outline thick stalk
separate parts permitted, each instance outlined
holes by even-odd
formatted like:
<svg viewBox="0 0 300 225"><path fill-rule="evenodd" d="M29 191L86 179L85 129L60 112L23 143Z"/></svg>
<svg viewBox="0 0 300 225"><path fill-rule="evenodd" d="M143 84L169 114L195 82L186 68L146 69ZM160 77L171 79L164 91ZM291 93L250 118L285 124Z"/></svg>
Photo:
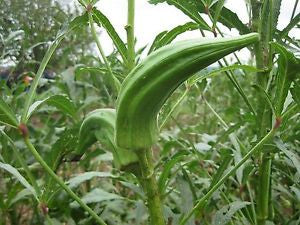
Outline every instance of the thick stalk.
<svg viewBox="0 0 300 225"><path fill-rule="evenodd" d="M99 39L97 35L96 30L94 24L93 18L91 12L88 13L89 17L89 21L93 38L96 43L97 46L101 56L109 73L109 78L111 85L113 88L116 94L117 95L119 91L121 85L119 81L114 75L107 59L104 52Z"/></svg>
<svg viewBox="0 0 300 225"><path fill-rule="evenodd" d="M163 214L162 205L160 197L158 190L158 187L154 171L153 160L152 153L150 149L145 149L137 152L138 154L141 172L141 175L142 185L147 197L147 202L146 204L148 208L150 216L150 224L153 225L165 225Z"/></svg>
<svg viewBox="0 0 300 225"><path fill-rule="evenodd" d="M270 74L270 70L268 69L270 66L271 54L269 46L269 41L271 40L272 26L273 21L272 16L272 0L262 2L255 0L251 0L252 10L252 29L260 34L260 39L258 43L254 45L254 51L256 62L256 67L261 70L265 70L265 72L257 72L257 84L262 87L266 90L268 81ZM259 225L264 225L269 216L270 188L271 171L272 159L270 158L268 153L262 153L260 157L259 174L259 183L257 191L256 199L257 205L257 220ZM257 115L257 133L260 138L265 135L268 129L270 129L272 118L272 114L271 110L269 110L264 101L260 96L258 96Z"/></svg>
<svg viewBox="0 0 300 225"><path fill-rule="evenodd" d="M134 68L135 64L135 45L134 28L134 24L135 6L135 0L128 0L128 22L126 28L127 34L127 38L128 56L128 70L129 72Z"/></svg>
<svg viewBox="0 0 300 225"><path fill-rule="evenodd" d="M106 225L106 224L92 209L88 206L64 183L51 169L43 159L37 151L30 141L28 136L25 136L24 139L26 145L31 152L35 158L41 165L45 170L64 190L83 208L101 225Z"/></svg>

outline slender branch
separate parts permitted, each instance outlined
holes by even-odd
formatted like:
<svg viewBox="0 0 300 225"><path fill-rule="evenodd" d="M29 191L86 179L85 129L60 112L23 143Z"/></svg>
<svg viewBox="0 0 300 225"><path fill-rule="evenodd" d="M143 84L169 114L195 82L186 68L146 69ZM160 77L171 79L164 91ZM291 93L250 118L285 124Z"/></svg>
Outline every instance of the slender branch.
<svg viewBox="0 0 300 225"><path fill-rule="evenodd" d="M113 88L116 94L117 95L120 89L121 84L120 83L119 81L114 75L107 59L104 52L99 39L96 32L92 15L92 12L88 12L89 21L93 38L96 43L97 46L101 56L109 73L109 78L111 85Z"/></svg>
<svg viewBox="0 0 300 225"><path fill-rule="evenodd" d="M135 64L135 43L134 30L134 26L135 8L135 0L128 0L128 22L126 28L127 34L128 60L128 70L130 71L134 68Z"/></svg>
<svg viewBox="0 0 300 225"><path fill-rule="evenodd" d="M61 187L83 208L101 225L106 225L106 224L92 209L88 206L64 183L51 169L43 159L37 151L30 141L28 136L25 136L24 139L26 145L31 152L35 158L41 165L45 170Z"/></svg>

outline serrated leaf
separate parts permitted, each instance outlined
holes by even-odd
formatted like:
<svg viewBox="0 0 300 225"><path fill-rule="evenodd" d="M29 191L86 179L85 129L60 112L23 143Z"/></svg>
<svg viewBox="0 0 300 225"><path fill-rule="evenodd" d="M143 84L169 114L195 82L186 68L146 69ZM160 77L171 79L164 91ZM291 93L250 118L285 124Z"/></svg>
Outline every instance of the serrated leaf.
<svg viewBox="0 0 300 225"><path fill-rule="evenodd" d="M152 0L148 2L155 4L163 2L167 2L169 5L173 5L174 6L180 10L189 17L197 23L202 29L207 30L212 30L202 17L197 9L200 3L195 0Z"/></svg>
<svg viewBox="0 0 300 225"><path fill-rule="evenodd" d="M126 46L118 34L115 29L112 25L107 17L100 11L95 8L94 7L92 11L93 13L93 18L96 23L100 26L103 26L111 38L113 42L120 54L122 58L125 63L127 62L127 48Z"/></svg>
<svg viewBox="0 0 300 225"><path fill-rule="evenodd" d="M37 195L34 189L28 182L18 171L18 170L9 164L1 163L0 161L0 168L4 169L5 170L11 174L26 188L36 197L37 197Z"/></svg>
<svg viewBox="0 0 300 225"><path fill-rule="evenodd" d="M71 179L66 182L70 188L75 188L79 186L82 183L92 179L93 178L97 177L100 178L116 178L118 177L108 172L104 172L90 171L91 172L87 172L80 174L74 175Z"/></svg>
<svg viewBox="0 0 300 225"><path fill-rule="evenodd" d="M222 225L226 224L231 221L232 221L232 218L237 211L245 207L250 204L252 203L248 202L235 201L235 202L230 203L230 204L223 207L219 210L216 213L213 218L212 223L214 225Z"/></svg>
<svg viewBox="0 0 300 225"><path fill-rule="evenodd" d="M64 95L53 95L43 100L37 101L33 103L30 107L28 111L28 115L26 121L28 121L28 120L34 112L44 104L46 104L54 107L63 113L70 116L74 119L77 119L76 110L76 108L72 101L66 96Z"/></svg>
<svg viewBox="0 0 300 225"><path fill-rule="evenodd" d="M113 200L119 200L124 198L120 196L112 193L107 192L99 188L95 188L90 192L86 194L82 197L81 198L82 201L87 204L94 203L99 203L104 201ZM70 206L75 208L80 206L79 205L77 202L72 202L70 205Z"/></svg>
<svg viewBox="0 0 300 225"><path fill-rule="evenodd" d="M18 121L15 115L9 105L1 98L0 99L0 123L6 124L14 127L18 127Z"/></svg>

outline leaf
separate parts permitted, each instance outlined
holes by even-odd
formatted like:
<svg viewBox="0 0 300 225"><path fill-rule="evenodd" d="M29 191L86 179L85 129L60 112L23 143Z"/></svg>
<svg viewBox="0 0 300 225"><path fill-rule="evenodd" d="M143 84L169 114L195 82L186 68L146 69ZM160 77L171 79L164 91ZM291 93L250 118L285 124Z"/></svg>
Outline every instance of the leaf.
<svg viewBox="0 0 300 225"><path fill-rule="evenodd" d="M14 198L9 202L9 207L13 206L12 205L20 200L24 199L25 197L33 195L32 194L32 192L26 188L27 189L24 189L16 194Z"/></svg>
<svg viewBox="0 0 300 225"><path fill-rule="evenodd" d="M207 23L205 21L200 14L197 9L199 4L196 0L150 0L149 2L153 4L161 3L162 2L166 2L170 5L172 5L179 9L180 10L189 17L197 23L202 29L211 31L211 29Z"/></svg>
<svg viewBox="0 0 300 225"><path fill-rule="evenodd" d="M168 179L170 173L172 168L179 162L183 160L186 156L189 153L185 151L181 151L181 152L176 153L169 161L164 164L164 167L162 172L158 180L158 185L160 193L164 194L167 187Z"/></svg>
<svg viewBox="0 0 300 225"><path fill-rule="evenodd" d="M23 176L19 173L17 169L12 166L8 164L2 163L0 161L0 168L4 169L5 170L11 174L25 187L37 198L37 195L34 189L33 188Z"/></svg>
<svg viewBox="0 0 300 225"><path fill-rule="evenodd" d="M235 202L230 203L230 204L223 207L219 210L216 213L213 218L212 223L214 225L222 225L226 224L231 221L232 221L232 218L237 211L245 207L250 204L252 203L248 202L235 201Z"/></svg>
<svg viewBox="0 0 300 225"><path fill-rule="evenodd" d="M92 11L93 13L93 18L96 23L100 26L102 25L104 27L108 34L111 38L113 42L120 54L122 58L125 63L127 62L127 47L117 33L107 17L100 11L95 8L94 7Z"/></svg>
<svg viewBox="0 0 300 225"><path fill-rule="evenodd" d="M246 34L251 32L251 31L247 25L243 24L243 23L239 18L237 14L233 12L229 9L225 7L222 7L222 11L221 11L219 16L218 17L218 22L222 23L225 26L230 29L234 28L238 30L240 34ZM210 12L214 18L216 16L218 4L214 4L210 9ZM198 9L200 13L204 13L205 12L205 8L203 4L202 6L198 8Z"/></svg>
<svg viewBox="0 0 300 225"><path fill-rule="evenodd" d="M199 29L199 25L195 23L191 22L189 22L183 25L180 25L174 28L168 32L160 39L155 47L155 49L157 49L172 42L177 36L187 31L191 31L194 30Z"/></svg>
<svg viewBox="0 0 300 225"><path fill-rule="evenodd" d="M296 76L296 75L300 73L300 59L295 57L295 55L283 46L278 43L273 42L271 45L274 48L275 52L279 53L278 66L278 73L276 78L276 82L275 101L274 99L275 105L276 115L280 115L283 109L284 103L286 98L288 94L288 92L292 82Z"/></svg>
<svg viewBox="0 0 300 225"><path fill-rule="evenodd" d="M225 2L225 0L219 0L217 3L214 16L213 19L213 27L212 29L214 30L218 21L219 17Z"/></svg>
<svg viewBox="0 0 300 225"><path fill-rule="evenodd" d="M67 181L68 186L71 188L75 188L79 186L82 183L92 179L93 178L97 177L104 178L116 178L118 177L108 172L102 172L90 171L92 172L87 172L80 174L74 175L74 177Z"/></svg>
<svg viewBox="0 0 300 225"><path fill-rule="evenodd" d="M76 108L72 101L66 96L64 95L55 95L51 96L46 98L46 99L34 102L30 107L28 111L28 115L26 121L28 121L28 120L35 111L44 104L46 104L52 106L53 106L65 114L70 116L74 119L77 119L76 110Z"/></svg>
<svg viewBox="0 0 300 225"><path fill-rule="evenodd" d="M279 149L290 159L297 170L297 171L300 175L300 159L298 154L296 154L287 148L286 146L281 139L278 139L274 140L274 142Z"/></svg>
<svg viewBox="0 0 300 225"><path fill-rule="evenodd" d="M298 82L294 82L294 87L290 89L292 96L295 102L300 106L300 79Z"/></svg>
<svg viewBox="0 0 300 225"><path fill-rule="evenodd" d="M168 31L163 31L159 33L155 38L151 46L150 47L149 52L148 50L148 55L153 51L159 42L166 33L168 33Z"/></svg>
<svg viewBox="0 0 300 225"><path fill-rule="evenodd" d="M18 127L18 121L14 113L7 103L1 98L0 99L0 123L1 123L15 127L15 128Z"/></svg>
<svg viewBox="0 0 300 225"><path fill-rule="evenodd" d="M124 199L124 198L120 196L115 194L109 193L101 189L97 188L93 189L93 190L82 197L81 198L82 201L87 204L94 203L99 203L104 201L113 200L117 200ZM70 206L75 208L79 207L79 204L75 201L71 203Z"/></svg>
<svg viewBox="0 0 300 225"><path fill-rule="evenodd" d="M44 56L34 79L31 85L30 89L26 98L25 103L24 110L21 119L22 122L26 122L29 118L28 114L29 108L34 100L37 88L40 80L49 61L54 52L60 43L68 33L74 30L79 27L85 26L86 25L88 20L87 13L84 14L84 15L76 17L76 18L72 20L69 24L65 24L62 29L58 32L56 37L47 50L47 51Z"/></svg>
<svg viewBox="0 0 300 225"><path fill-rule="evenodd" d="M279 37L282 38L283 38L288 35L289 31L295 27L296 25L300 23L300 13L298 13L290 22L279 34Z"/></svg>

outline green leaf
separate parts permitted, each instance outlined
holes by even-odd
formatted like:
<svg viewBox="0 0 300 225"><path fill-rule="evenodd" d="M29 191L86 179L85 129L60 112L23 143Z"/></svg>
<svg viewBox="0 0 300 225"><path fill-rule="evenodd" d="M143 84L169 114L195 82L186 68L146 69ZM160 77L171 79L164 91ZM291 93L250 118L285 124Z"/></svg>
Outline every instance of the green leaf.
<svg viewBox="0 0 300 225"><path fill-rule="evenodd" d="M163 31L159 33L155 38L151 46L150 47L149 52L148 50L148 55L154 50L159 42L166 33L168 33L168 31Z"/></svg>
<svg viewBox="0 0 300 225"><path fill-rule="evenodd" d="M292 96L295 102L300 106L300 79L298 82L294 82L294 84L293 88L290 89Z"/></svg>
<svg viewBox="0 0 300 225"><path fill-rule="evenodd" d="M0 161L0 168L4 169L5 170L11 174L26 188L37 198L37 195L34 189L28 182L18 171L18 170L9 164L1 163Z"/></svg>
<svg viewBox="0 0 300 225"><path fill-rule="evenodd" d="M92 11L93 13L93 18L96 23L100 26L103 26L111 38L113 42L120 54L122 58L125 63L127 62L127 48L126 46L112 25L107 17L101 12L95 8L94 7Z"/></svg>
<svg viewBox="0 0 300 225"><path fill-rule="evenodd" d="M149 2L153 4L161 3L162 2L166 2L170 5L172 5L176 7L193 20L203 29L208 30L210 31L211 29L209 26L202 17L197 9L200 3L195 0L150 0Z"/></svg>
<svg viewBox="0 0 300 225"><path fill-rule="evenodd" d="M219 210L216 213L213 218L212 223L214 225L223 225L233 220L233 217L236 212L241 209L252 203L248 202L235 201L235 202L230 203L230 204L223 207Z"/></svg>
<svg viewBox="0 0 300 225"><path fill-rule="evenodd" d="M283 37L287 36L290 31L291 30L298 24L300 23L300 13L298 13L290 22L280 33L280 35L279 33L280 38L285 38Z"/></svg>
<svg viewBox="0 0 300 225"><path fill-rule="evenodd" d="M229 9L225 7L222 7L222 11L221 9L220 14L218 17L218 22L222 23L225 26L230 29L234 28L238 30L240 34L246 34L251 32L251 31L248 26L243 23L239 18L237 14L233 12ZM210 9L210 13L211 13L214 18L218 12L218 4L214 4ZM203 13L205 12L205 8L203 4L202 6L198 8L199 12Z"/></svg>
<svg viewBox="0 0 300 225"><path fill-rule="evenodd" d="M113 200L117 200L124 199L124 198L120 196L115 194L109 193L101 189L97 188L95 188L90 192L86 194L82 197L81 198L82 201L87 204L94 203L99 203L104 201ZM79 205L77 202L72 202L70 205L70 206L75 208L80 206Z"/></svg>
<svg viewBox="0 0 300 225"><path fill-rule="evenodd" d="M281 139L275 139L274 142L278 148L279 149L291 160L298 173L300 174L300 161L299 154L297 154L292 151L288 149L287 145L285 145Z"/></svg>
<svg viewBox="0 0 300 225"><path fill-rule="evenodd" d="M225 2L225 0L219 0L217 3L215 11L213 18L213 27L212 29L214 30L218 21L219 17Z"/></svg>
<svg viewBox="0 0 300 225"><path fill-rule="evenodd" d="M180 151L173 156L172 157L169 161L164 164L164 167L162 172L158 180L158 184L159 190L160 193L164 194L167 187L167 185L169 177L171 170L176 164L184 159L188 153L189 152L184 151Z"/></svg>
<svg viewBox="0 0 300 225"><path fill-rule="evenodd" d="M295 55L283 46L278 43L273 42L271 45L274 48L275 52L279 53L278 66L278 73L276 79L276 85L275 98L274 102L275 102L276 115L280 115L283 109L284 103L286 98L288 94L288 92L292 82L300 72L300 59L295 57Z"/></svg>
<svg viewBox="0 0 300 225"><path fill-rule="evenodd" d="M84 15L76 17L76 18L72 20L69 24L65 24L63 28L58 32L56 37L55 39L49 47L46 53L43 58L35 77L32 84L31 85L29 92L25 101L25 104L21 120L24 124L28 119L29 117L28 112L29 108L34 100L36 92L39 82L48 63L51 58L52 55L60 43L65 37L69 32L73 31L79 27L85 26L87 25L88 17L86 12Z"/></svg>
<svg viewBox="0 0 300 225"><path fill-rule="evenodd" d="M82 183L92 179L93 178L97 177L102 178L116 178L118 177L108 172L104 172L90 171L91 172L87 172L80 174L74 175L74 177L67 181L68 186L71 188L75 188L79 186Z"/></svg>
<svg viewBox="0 0 300 225"><path fill-rule="evenodd" d="M6 124L16 128L17 126L18 128L18 121L14 113L7 103L1 98L0 99L0 123Z"/></svg>
<svg viewBox="0 0 300 225"><path fill-rule="evenodd" d="M179 35L187 31L191 31L194 30L199 29L199 25L195 23L191 22L189 22L183 25L180 25L174 28L165 34L158 42L155 46L155 50L161 47L170 43Z"/></svg>
<svg viewBox="0 0 300 225"><path fill-rule="evenodd" d="M28 121L28 120L35 111L44 104L46 104L52 106L53 106L65 114L70 116L74 119L77 119L76 110L76 108L72 101L66 96L64 95L53 95L43 100L37 101L33 103L30 107L28 111L28 115L26 121Z"/></svg>
<svg viewBox="0 0 300 225"><path fill-rule="evenodd" d="M276 111L271 100L271 98L268 94L261 86L257 84L253 84L252 86L254 87L261 96L263 100L265 100L266 105L269 105L270 109L271 109L273 114L277 116L281 116L278 114L276 114Z"/></svg>

